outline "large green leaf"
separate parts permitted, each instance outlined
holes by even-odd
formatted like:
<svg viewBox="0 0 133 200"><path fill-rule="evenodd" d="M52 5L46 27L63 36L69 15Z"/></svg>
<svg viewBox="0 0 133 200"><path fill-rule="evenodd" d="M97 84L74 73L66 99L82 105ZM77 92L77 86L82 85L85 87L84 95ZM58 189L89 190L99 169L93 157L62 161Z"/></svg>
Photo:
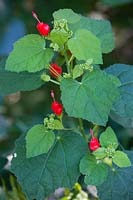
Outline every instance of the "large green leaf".
<svg viewBox="0 0 133 200"><path fill-rule="evenodd" d="M87 30L78 30L74 35L74 37L70 39L69 39L68 43L68 47L69 49L78 60L83 60L88 61L86 60L91 59L94 61L91 63L96 64L103 64L102 59L101 44L99 39L89 31Z"/></svg>
<svg viewBox="0 0 133 200"><path fill-rule="evenodd" d="M106 69L106 72L109 74L115 75L121 82L121 86L119 87L120 93L120 98L114 104L111 112L110 115L113 120L125 127L129 128L133 128L133 67L132 65L120 64L115 64Z"/></svg>
<svg viewBox="0 0 133 200"><path fill-rule="evenodd" d="M103 132L102 133L100 136L100 143L102 147L104 147L109 148L107 147L112 146L112 148L116 149L118 146L118 141L116 136L112 128L111 127L107 127L107 129Z"/></svg>
<svg viewBox="0 0 133 200"><path fill-rule="evenodd" d="M13 158L12 165L12 171L17 177L20 184L28 199L29 200L38 199L36 200L41 200L53 192L56 188L61 187L67 187L71 188L78 179L80 175L79 168L79 164L80 160L87 152L88 148L86 143L82 137L78 134L70 131L61 131L57 136L57 138L53 146L48 153L28 159L26 159L26 155L25 138L24 136L17 141L16 148L15 153L16 151L17 157Z"/></svg>
<svg viewBox="0 0 133 200"><path fill-rule="evenodd" d="M40 77L42 72L38 72L33 74L34 73L23 72L18 74L18 73L6 71L5 68L5 60L2 60L0 64L0 93L1 95L5 95L11 93L13 93L19 91L28 91L33 90L38 88L45 83L42 81Z"/></svg>
<svg viewBox="0 0 133 200"><path fill-rule="evenodd" d="M72 30L74 32L80 29L86 29L91 32L96 36L98 37L101 42L101 48L103 53L107 53L111 52L114 48L114 39L112 30L110 22L106 20L98 20L90 18L84 17L82 16L80 20L76 23L71 25L70 27Z"/></svg>
<svg viewBox="0 0 133 200"><path fill-rule="evenodd" d="M100 125L106 125L107 119L108 121L108 116L113 103L119 95L118 89L114 83L114 80L111 78L105 73L98 69L91 72L87 72L83 77L81 81L81 82L71 79L63 79L61 82L62 99L63 105L65 109L69 116L82 118L97 124Z"/></svg>
<svg viewBox="0 0 133 200"><path fill-rule="evenodd" d="M15 42L13 51L10 54L7 60L6 65L6 69L10 71L17 72L27 71L30 72L35 72L39 71L47 66L51 60L53 56L53 50L45 47L46 46L44 38L39 35L35 34L30 34L20 39L16 42Z"/></svg>
<svg viewBox="0 0 133 200"><path fill-rule="evenodd" d="M53 132L44 127L44 125L37 124L39 125L36 125L29 130L26 136L26 152L27 158L28 158L40 155L44 153L47 153L53 144L55 139L55 136Z"/></svg>
<svg viewBox="0 0 133 200"><path fill-rule="evenodd" d="M88 185L95 185L97 186L102 184L105 180L108 174L108 166L106 164L97 162L96 158L92 155L89 154L87 155L81 159L80 166L80 172L85 175L86 175L85 178L85 183Z"/></svg>
<svg viewBox="0 0 133 200"><path fill-rule="evenodd" d="M74 10L68 9L59 9L59 10L54 12L53 14L54 20L59 20L64 19L68 20L66 21L71 24L71 23L75 23L79 21L81 17L81 16L74 12L72 11Z"/></svg>
<svg viewBox="0 0 133 200"><path fill-rule="evenodd" d="M114 171L110 170L109 174L106 180L102 185L97 188L98 190L98 195L101 200L132 200L133 198L133 166L125 168L118 168ZM133 164L133 151L129 152L126 152L130 158Z"/></svg>

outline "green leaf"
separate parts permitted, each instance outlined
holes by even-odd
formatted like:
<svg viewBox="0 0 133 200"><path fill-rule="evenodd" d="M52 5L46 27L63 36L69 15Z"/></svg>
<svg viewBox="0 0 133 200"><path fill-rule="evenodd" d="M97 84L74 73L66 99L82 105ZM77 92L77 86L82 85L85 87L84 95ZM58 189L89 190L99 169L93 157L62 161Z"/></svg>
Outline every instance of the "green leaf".
<svg viewBox="0 0 133 200"><path fill-rule="evenodd" d="M81 17L81 16L74 12L72 11L74 10L68 9L59 9L59 10L54 12L53 14L54 20L66 19L68 23L71 23L69 24L74 23L75 23L79 21Z"/></svg>
<svg viewBox="0 0 133 200"><path fill-rule="evenodd" d="M93 155L98 159L104 159L102 158L106 157L106 155L105 148L103 147L98 148L97 150L93 151Z"/></svg>
<svg viewBox="0 0 133 200"><path fill-rule="evenodd" d="M97 187L98 191L98 193L99 199L104 200L132 200L133 198L133 166L125 168L118 168L114 170L116 171L109 170L109 174L106 180L101 186ZM126 151L129 157L133 164L133 151Z"/></svg>
<svg viewBox="0 0 133 200"><path fill-rule="evenodd" d="M79 163L81 158L85 155L88 150L88 146L82 137L78 134L71 131L61 131L57 136L58 138L48 153L28 159L26 158L25 137L26 136L22 136L17 142L15 151L18 157L13 158L12 165L12 172L16 175L21 186L24 192L29 200L36 199L43 199L52 193L56 189L60 187L66 187L70 188L73 187L74 183L77 182L80 175L79 168Z"/></svg>
<svg viewBox="0 0 133 200"><path fill-rule="evenodd" d="M133 128L133 67L132 65L120 64L115 64L106 69L106 71L107 73L115 76L121 81L121 86L119 87L120 93L120 97L114 104L110 114L110 117L115 121L121 125L127 128Z"/></svg>
<svg viewBox="0 0 133 200"><path fill-rule="evenodd" d="M82 67L79 66L81 65L76 65L73 70L73 79L75 79L81 76L84 72L84 69L83 71Z"/></svg>
<svg viewBox="0 0 133 200"><path fill-rule="evenodd" d="M18 74L18 73L6 71L5 68L5 61L7 60L4 60L0 62L0 93L1 95L5 95L10 93L14 93L18 91L30 91L38 88L45 83L42 81L40 77L42 72L38 72L33 74L34 73L23 72Z"/></svg>
<svg viewBox="0 0 133 200"><path fill-rule="evenodd" d="M61 31L60 31L55 30L51 31L49 36L48 39L50 40L54 43L58 44L59 47L62 48L60 47L64 48L64 46L62 46L66 43L70 36L69 37L69 33Z"/></svg>
<svg viewBox="0 0 133 200"><path fill-rule="evenodd" d="M44 125L39 125L41 124L37 125L36 125L29 130L26 136L26 152L27 158L28 158L40 155L48 152L49 150L52 146L54 142L55 138L55 136L53 132L45 128Z"/></svg>
<svg viewBox="0 0 133 200"><path fill-rule="evenodd" d="M79 22L76 23L71 25L70 27L73 32L75 32L80 29L85 29L91 32L100 40L101 44L101 48L103 53L107 53L111 52L114 48L115 47L114 42L114 38L110 22L106 20L98 20L82 16Z"/></svg>
<svg viewBox="0 0 133 200"><path fill-rule="evenodd" d="M48 48L45 48L45 42L44 38L38 35L34 34L30 34L20 39L16 42L15 42L13 51L10 54L7 60L6 65L6 70L16 72L28 71L29 72L36 72L42 70L43 68L47 68L47 66L51 60L53 56L53 50Z"/></svg>
<svg viewBox="0 0 133 200"><path fill-rule="evenodd" d="M127 167L131 166L131 163L126 153L125 153L121 151L116 151L113 158L113 161L117 166L122 167Z"/></svg>
<svg viewBox="0 0 133 200"><path fill-rule="evenodd" d="M89 59L93 59L93 64L101 64L103 63L102 59L101 44L99 39L89 31L87 30L79 30L75 32L74 37L68 40L68 47L69 49L78 60L83 60L87 61Z"/></svg>
<svg viewBox="0 0 133 200"><path fill-rule="evenodd" d="M85 183L88 185L95 185L97 186L102 184L105 180L108 174L108 169L107 165L103 164L105 163L100 163L96 160L94 156L87 154L89 155L87 155L81 159L80 166L80 172L85 175L86 175L85 178Z"/></svg>
<svg viewBox="0 0 133 200"><path fill-rule="evenodd" d="M65 109L69 116L75 117L82 118L99 125L106 125L106 124L110 110L114 101L118 98L119 94L118 90L116 86L107 74L98 69L91 72L89 72L85 73L81 81L81 82L71 79L62 79L61 83L62 99L63 105Z"/></svg>
<svg viewBox="0 0 133 200"><path fill-rule="evenodd" d="M100 135L100 138L99 138L101 146L106 148L110 146L112 146L112 148L116 149L118 146L118 141L116 136L112 128L111 127L107 127L105 131L101 133L103 134Z"/></svg>
<svg viewBox="0 0 133 200"><path fill-rule="evenodd" d="M53 122L54 129L59 130L64 129L63 125L62 125L61 121L55 119Z"/></svg>

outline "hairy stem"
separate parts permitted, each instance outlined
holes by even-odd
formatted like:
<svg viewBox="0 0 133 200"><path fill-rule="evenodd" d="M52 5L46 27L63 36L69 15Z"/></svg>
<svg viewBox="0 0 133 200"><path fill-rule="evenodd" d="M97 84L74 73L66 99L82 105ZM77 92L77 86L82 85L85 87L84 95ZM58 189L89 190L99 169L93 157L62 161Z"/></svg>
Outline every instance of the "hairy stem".
<svg viewBox="0 0 133 200"><path fill-rule="evenodd" d="M50 79L50 82L54 83L58 85L60 85L60 83L52 79Z"/></svg>
<svg viewBox="0 0 133 200"><path fill-rule="evenodd" d="M68 62L68 66L71 74L72 76L73 64L74 56L72 55L69 60Z"/></svg>
<svg viewBox="0 0 133 200"><path fill-rule="evenodd" d="M98 136L99 126L98 125L94 125L93 130L95 138L96 137Z"/></svg>
<svg viewBox="0 0 133 200"><path fill-rule="evenodd" d="M67 72L70 73L69 64L69 62L66 51L64 54L66 63L67 68Z"/></svg>
<svg viewBox="0 0 133 200"><path fill-rule="evenodd" d="M83 126L83 122L82 119L79 118L78 121L79 119L79 128L82 135L88 144L88 140Z"/></svg>
<svg viewBox="0 0 133 200"><path fill-rule="evenodd" d="M68 65L70 65L74 58L74 56L72 55L69 60L68 63Z"/></svg>

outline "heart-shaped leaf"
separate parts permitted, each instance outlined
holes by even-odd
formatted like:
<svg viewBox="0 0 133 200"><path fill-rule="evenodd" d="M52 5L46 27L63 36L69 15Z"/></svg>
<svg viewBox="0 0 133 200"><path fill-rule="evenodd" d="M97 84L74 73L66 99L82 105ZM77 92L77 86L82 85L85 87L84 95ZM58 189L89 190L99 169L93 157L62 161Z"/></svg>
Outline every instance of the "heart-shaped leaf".
<svg viewBox="0 0 133 200"><path fill-rule="evenodd" d="M95 70L91 72L87 72L83 77L81 82L71 79L63 79L61 83L62 99L63 104L65 109L69 116L82 118L99 125L106 125L107 119L108 121L108 116L112 107L112 105L119 95L119 92L114 82L114 79L110 78L109 76L100 70Z"/></svg>

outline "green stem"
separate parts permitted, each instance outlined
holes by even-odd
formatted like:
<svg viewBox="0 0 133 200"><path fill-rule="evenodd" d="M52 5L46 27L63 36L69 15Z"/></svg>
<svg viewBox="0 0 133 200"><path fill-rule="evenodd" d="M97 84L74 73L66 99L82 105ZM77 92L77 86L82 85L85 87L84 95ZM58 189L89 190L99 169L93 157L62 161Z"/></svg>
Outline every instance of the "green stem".
<svg viewBox="0 0 133 200"><path fill-rule="evenodd" d="M69 63L68 61L69 67L69 69L72 76L73 64L74 57L73 54L70 58Z"/></svg>
<svg viewBox="0 0 133 200"><path fill-rule="evenodd" d="M94 125L93 130L94 132L94 136L97 137L98 135L99 126L98 125Z"/></svg>
<svg viewBox="0 0 133 200"><path fill-rule="evenodd" d="M69 60L68 63L69 66L70 64L74 58L74 55L72 55Z"/></svg>
<svg viewBox="0 0 133 200"><path fill-rule="evenodd" d="M66 63L67 68L67 72L70 73L69 64L67 63L69 63L66 51L64 54Z"/></svg>
<svg viewBox="0 0 133 200"><path fill-rule="evenodd" d="M58 85L60 85L60 83L52 79L50 79L50 82L54 83Z"/></svg>
<svg viewBox="0 0 133 200"><path fill-rule="evenodd" d="M79 118L78 121L79 119L79 125L80 131L82 135L88 144L88 140L83 126L83 122L82 119Z"/></svg>

